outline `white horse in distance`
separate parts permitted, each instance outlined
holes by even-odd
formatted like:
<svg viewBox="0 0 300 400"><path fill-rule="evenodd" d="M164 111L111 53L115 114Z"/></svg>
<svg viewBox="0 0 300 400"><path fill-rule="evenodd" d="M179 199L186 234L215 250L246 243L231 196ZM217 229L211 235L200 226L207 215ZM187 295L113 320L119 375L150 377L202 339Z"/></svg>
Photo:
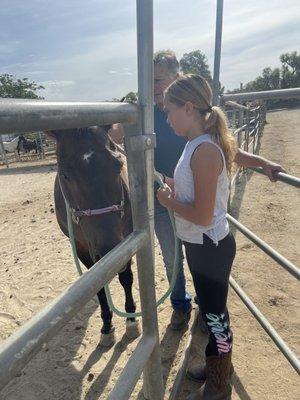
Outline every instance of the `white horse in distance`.
<svg viewBox="0 0 300 400"><path fill-rule="evenodd" d="M18 135L17 137L10 141L4 141L3 144L4 149L6 153L12 153L16 151L17 150L20 138ZM0 146L0 150L2 154L2 146Z"/></svg>

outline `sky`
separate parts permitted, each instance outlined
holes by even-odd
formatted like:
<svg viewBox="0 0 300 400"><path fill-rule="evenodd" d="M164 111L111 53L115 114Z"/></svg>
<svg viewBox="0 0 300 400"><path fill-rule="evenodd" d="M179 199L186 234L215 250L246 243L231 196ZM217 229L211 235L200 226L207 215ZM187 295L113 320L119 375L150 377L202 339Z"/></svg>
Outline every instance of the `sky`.
<svg viewBox="0 0 300 400"><path fill-rule="evenodd" d="M1 0L0 17L0 74L8 73L20 78L26 77L46 87L40 94L48 100L67 101L101 101L121 97L130 91L137 91L136 14L136 0ZM300 0L224 0L223 34L220 79L226 90L239 87L240 82L246 83L259 75L264 67L275 67L280 66L279 56L283 53L300 50ZM211 71L213 70L216 0L154 0L154 50L171 49L175 51L179 59L186 53L198 49L206 54Z"/></svg>

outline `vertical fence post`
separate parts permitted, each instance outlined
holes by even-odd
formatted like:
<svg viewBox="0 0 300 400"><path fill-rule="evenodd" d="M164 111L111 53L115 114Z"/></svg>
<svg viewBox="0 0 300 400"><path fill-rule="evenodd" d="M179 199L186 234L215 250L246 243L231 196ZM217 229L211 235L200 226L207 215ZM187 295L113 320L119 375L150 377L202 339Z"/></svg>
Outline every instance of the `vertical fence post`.
<svg viewBox="0 0 300 400"><path fill-rule="evenodd" d="M6 165L7 169L9 166L9 165L5 150L2 137L0 134L0 144L2 157L3 161Z"/></svg>
<svg viewBox="0 0 300 400"><path fill-rule="evenodd" d="M250 125L250 121L251 117L250 114L250 110L249 108L246 112L246 122L245 137L244 146L244 150L248 152L249 148L249 143Z"/></svg>
<svg viewBox="0 0 300 400"><path fill-rule="evenodd" d="M43 145L42 136L41 132L38 132L38 137L39 147L39 151L41 155L41 158L44 159L45 159L45 154Z"/></svg>
<svg viewBox="0 0 300 400"><path fill-rule="evenodd" d="M220 77L220 67L221 53L222 35L223 13L223 0L217 0L216 21L215 45L214 62L213 85L213 105L219 105Z"/></svg>
<svg viewBox="0 0 300 400"><path fill-rule="evenodd" d="M151 137L144 138L143 135L153 135L154 130L153 115L153 0L137 0L136 4L137 8L138 70L138 103L140 119L140 128L138 132L126 130L125 142L127 153L129 178L134 228L135 230L146 229L149 235L149 240L146 246L137 252L138 276L139 281L143 328L144 335L150 335L156 338L156 344L143 372L144 380L144 396L150 400L163 400L164 393L157 316L154 271L154 248L153 243L154 221L154 199L153 195L154 157ZM131 146L133 137L145 145L145 150L139 151Z"/></svg>
<svg viewBox="0 0 300 400"><path fill-rule="evenodd" d="M254 124L253 141L252 152L254 155L255 151L255 145L258 132L259 127L258 129L257 124L259 120L259 118L258 109L255 109L254 114Z"/></svg>
<svg viewBox="0 0 300 400"><path fill-rule="evenodd" d="M237 112L239 113L238 116L238 128L242 127L243 126L244 114L244 110L241 109ZM237 139L238 143L238 147L241 147L242 139L242 135L243 131L241 131L238 133L238 137Z"/></svg>

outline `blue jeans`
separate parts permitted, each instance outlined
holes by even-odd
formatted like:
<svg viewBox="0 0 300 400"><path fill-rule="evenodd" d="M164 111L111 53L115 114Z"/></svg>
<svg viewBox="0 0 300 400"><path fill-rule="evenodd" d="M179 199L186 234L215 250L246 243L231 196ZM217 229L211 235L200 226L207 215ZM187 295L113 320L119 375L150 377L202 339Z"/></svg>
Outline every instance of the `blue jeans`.
<svg viewBox="0 0 300 400"><path fill-rule="evenodd" d="M167 209L160 205L155 199L155 232L161 248L164 264L165 264L168 281L170 282L172 277L174 263L175 247L174 233L171 221ZM191 303L191 295L186 292L185 283L185 278L183 268L183 261L184 257L183 255L182 246L180 246L179 269L175 285L170 297L173 308L185 312L190 309Z"/></svg>

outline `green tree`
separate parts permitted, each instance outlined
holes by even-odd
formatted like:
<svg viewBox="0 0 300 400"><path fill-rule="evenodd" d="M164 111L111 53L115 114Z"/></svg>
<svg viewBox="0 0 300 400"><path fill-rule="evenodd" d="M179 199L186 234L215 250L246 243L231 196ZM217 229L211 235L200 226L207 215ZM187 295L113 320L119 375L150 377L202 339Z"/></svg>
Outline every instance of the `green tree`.
<svg viewBox="0 0 300 400"><path fill-rule="evenodd" d="M188 53L185 53L179 63L180 63L181 70L185 73L199 74L210 81L210 83L212 79L211 77L211 73L208 65L207 58L204 53L203 54L200 50L196 50Z"/></svg>
<svg viewBox="0 0 300 400"><path fill-rule="evenodd" d="M46 89L42 85L38 85L35 81L32 82L27 79L29 78L17 79L12 75L8 74L0 75L0 98L21 98L38 99L42 99L42 97L38 96L36 92L39 90Z"/></svg>
<svg viewBox="0 0 300 400"><path fill-rule="evenodd" d="M280 70L279 68L271 69L269 66L262 71L262 75L257 77L255 80L250 82L245 85L245 91L254 91L273 90L280 89L281 87L281 77Z"/></svg>
<svg viewBox="0 0 300 400"><path fill-rule="evenodd" d="M282 64L281 73L281 88L288 88L299 87L300 85L300 54L299 54L295 51L293 51L295 52L282 54L280 57L280 60Z"/></svg>
<svg viewBox="0 0 300 400"><path fill-rule="evenodd" d="M128 93L120 100L122 101L132 103L137 103L138 98L137 96L137 92L134 92L132 91Z"/></svg>
<svg viewBox="0 0 300 400"><path fill-rule="evenodd" d="M291 88L298 87L300 86L300 55L296 51L289 53L285 53L280 56L281 67L272 69L270 67L264 68L261 75L254 80L239 88L229 91L229 93L236 93L248 91L256 91L271 90Z"/></svg>

